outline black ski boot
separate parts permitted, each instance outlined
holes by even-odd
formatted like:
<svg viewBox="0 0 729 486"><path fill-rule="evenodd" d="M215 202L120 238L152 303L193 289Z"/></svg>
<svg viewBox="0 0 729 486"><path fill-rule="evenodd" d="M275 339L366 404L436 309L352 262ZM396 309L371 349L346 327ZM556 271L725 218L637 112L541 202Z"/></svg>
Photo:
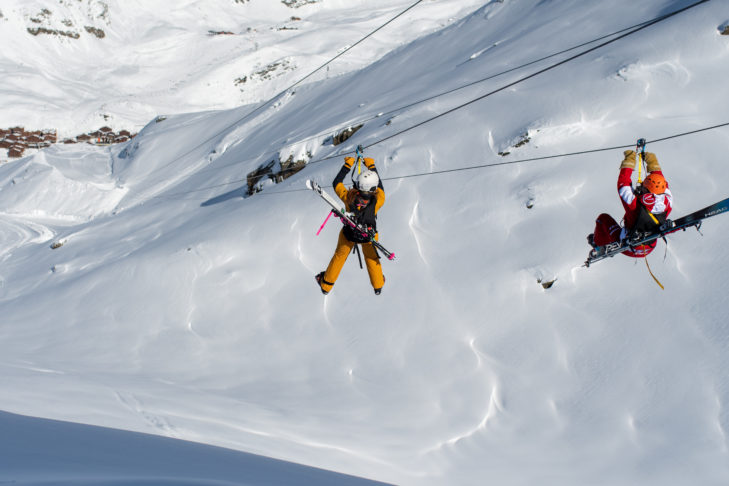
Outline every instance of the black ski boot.
<svg viewBox="0 0 729 486"><path fill-rule="evenodd" d="M375 296L376 295L380 295L382 290L382 287L374 289ZM383 285L386 280L385 276L383 274Z"/></svg>
<svg viewBox="0 0 729 486"><path fill-rule="evenodd" d="M589 234L587 237L587 241L593 249L597 248L597 247L594 242L594 234Z"/></svg>
<svg viewBox="0 0 729 486"><path fill-rule="evenodd" d="M325 272L323 271L321 272L315 276L315 279L320 288L321 292L325 295L329 294L328 293L328 291L325 291L321 286Z"/></svg>

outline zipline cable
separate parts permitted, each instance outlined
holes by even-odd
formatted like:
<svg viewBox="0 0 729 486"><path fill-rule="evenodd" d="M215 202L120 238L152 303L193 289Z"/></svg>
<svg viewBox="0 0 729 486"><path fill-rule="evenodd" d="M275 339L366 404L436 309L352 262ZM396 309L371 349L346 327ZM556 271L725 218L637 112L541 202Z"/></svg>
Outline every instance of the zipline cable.
<svg viewBox="0 0 729 486"><path fill-rule="evenodd" d="M635 143L623 145L575 152L553 155L536 157L516 160L470 166L429 172L383 178L383 180L395 180L418 177L428 175L434 175L455 172L478 169L502 166L565 157L589 154L610 151L635 147ZM704 128L681 133L649 141L645 143L656 143L723 127L729 126L729 122L719 124Z"/></svg>
<svg viewBox="0 0 729 486"><path fill-rule="evenodd" d="M262 103L257 107L240 118L225 127L185 152L169 163L155 169L153 173L165 168L173 163L181 157L189 154L220 136L225 132L238 125L265 107L275 100L336 60L397 19L425 0L417 0L417 1L366 35L350 46L347 47L341 52L294 83Z"/></svg>
<svg viewBox="0 0 729 486"><path fill-rule="evenodd" d="M670 18L702 4L709 2L711 0L700 0L688 6L668 14L662 16L622 35L593 47L538 71L476 98L466 103L457 106L405 129L363 147L368 148L394 138L447 115L495 94L563 65L610 44Z"/></svg>
<svg viewBox="0 0 729 486"><path fill-rule="evenodd" d="M604 152L635 147L635 142L628 144L606 147L552 155L542 156L485 164L481 164L463 167L403 175L399 176L383 177L382 181L392 181L434 175L439 175L464 171L483 169L538 161ZM652 144L695 134L711 130L729 126L729 122L719 124L651 140L645 142ZM178 193L154 197L161 199L172 198L179 196L240 183L246 181L246 179L240 179L221 184ZM289 189L283 190L257 193L257 196L267 196L299 192L309 192L309 189Z"/></svg>
<svg viewBox="0 0 729 486"><path fill-rule="evenodd" d="M471 100L420 122L362 147L366 149L385 142L424 125L468 106L493 95L568 63L585 55L661 22L707 2L712 0L700 0L688 6L643 23L621 35L549 66L533 73L520 78L514 81ZM307 166L347 155L353 154L353 151L339 153L308 162Z"/></svg>
<svg viewBox="0 0 729 486"><path fill-rule="evenodd" d="M643 25L651 21L645 21L619 30L562 50L525 63L515 67L485 77L412 102L385 112L381 112L363 119L356 119L347 123L348 127L366 123L372 120L405 110L426 102L439 98L484 82L524 68L594 43L614 36ZM302 144L308 141L313 140L331 133L331 130L326 130L299 140L281 146L275 150L280 151L286 148ZM228 166L216 167L219 168L224 168ZM205 171L212 170L207 168Z"/></svg>
<svg viewBox="0 0 729 486"><path fill-rule="evenodd" d="M640 24L634 29L628 28L626 32L621 35L533 73L523 77L478 97L395 133L362 147L368 148L379 144L422 126L495 94L563 65L610 44L700 5L712 0L700 0L685 7ZM307 163L307 166L355 153L350 151L327 156ZM610 150L614 150L616 148L606 148L583 152L545 157L550 158ZM188 192L196 192L241 182L244 180L237 180ZM506 165L511 163L526 162L533 160L541 160L542 157L528 160L504 162L487 165L491 166ZM485 165L446 170L442 172L464 170L485 167ZM718 127L722 125L699 130L700 131ZM674 138L682 135L676 135L668 138ZM416 175L402 177L415 177ZM416 2L411 8L420 2Z"/></svg>

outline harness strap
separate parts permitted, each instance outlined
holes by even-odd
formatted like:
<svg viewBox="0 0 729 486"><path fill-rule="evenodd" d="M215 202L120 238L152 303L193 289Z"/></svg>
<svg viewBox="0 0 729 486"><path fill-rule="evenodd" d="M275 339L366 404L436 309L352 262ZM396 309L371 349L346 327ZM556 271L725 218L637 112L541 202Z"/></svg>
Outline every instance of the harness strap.
<svg viewBox="0 0 729 486"><path fill-rule="evenodd" d="M647 257L644 257L644 258L646 265L647 268L651 276L654 280L660 287L663 290L665 290L663 285L661 283L655 276L651 270L649 265L648 262Z"/></svg>
<svg viewBox="0 0 729 486"><path fill-rule="evenodd" d="M363 266L360 252L359 247L359 245L355 243L353 249L353 253L356 253L358 257L359 263L360 268L363 269Z"/></svg>

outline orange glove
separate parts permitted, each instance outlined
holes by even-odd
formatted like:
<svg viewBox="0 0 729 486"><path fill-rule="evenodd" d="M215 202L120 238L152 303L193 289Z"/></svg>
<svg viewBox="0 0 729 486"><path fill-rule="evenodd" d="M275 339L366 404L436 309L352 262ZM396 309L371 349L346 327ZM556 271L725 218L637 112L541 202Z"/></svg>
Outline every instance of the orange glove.
<svg viewBox="0 0 729 486"><path fill-rule="evenodd" d="M364 160L365 165L369 170L373 170L375 167L375 162L373 158L366 157Z"/></svg>
<svg viewBox="0 0 729 486"><path fill-rule="evenodd" d="M355 161L355 158L353 157L345 157L345 160L344 165L347 169L351 169Z"/></svg>

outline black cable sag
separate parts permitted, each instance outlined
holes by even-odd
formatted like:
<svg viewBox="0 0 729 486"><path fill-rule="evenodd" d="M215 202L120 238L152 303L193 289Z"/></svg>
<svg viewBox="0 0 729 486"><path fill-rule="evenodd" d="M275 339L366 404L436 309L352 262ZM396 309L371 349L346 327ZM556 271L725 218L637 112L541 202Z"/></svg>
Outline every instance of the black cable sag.
<svg viewBox="0 0 729 486"><path fill-rule="evenodd" d="M581 155L625 149L635 148L635 142L627 144L573 152L506 161L487 164L481 164L463 167L427 172L408 174L400 176L382 177L383 181L399 180L432 175L438 175L457 172L503 166L566 157ZM718 124L647 141L646 143L652 144L661 142L719 128L729 127L729 122ZM245 182L245 178L226 183L164 196L159 196L156 198L170 198L174 196L178 196L243 182ZM308 192L308 189L289 189L277 191L257 193L257 196L266 196L298 192Z"/></svg>
<svg viewBox="0 0 729 486"><path fill-rule="evenodd" d="M239 124L269 104L319 71L367 39L386 26L412 9L425 0L418 0L383 24L378 27L338 54L305 76L267 100L262 103L251 111L200 143L181 155L180 157L188 154L208 143L231 128ZM175 160L155 169L154 173L172 164Z"/></svg>
<svg viewBox="0 0 729 486"><path fill-rule="evenodd" d="M587 54L693 8L711 0L700 0L692 4L680 9L640 24L633 28L624 29L617 32L626 32L621 35L533 73L516 80L503 86L400 131L365 146L367 148L377 145L463 108L479 101L579 58ZM493 167L533 161L619 149L634 146L630 144L621 146L598 149L528 159L487 164L445 170L427 173L414 174L397 177L383 178L383 180L392 180L476 169L480 168ZM725 123L652 141L654 143L728 125L729 123ZM321 158L307 163L309 165L355 153L350 151ZM304 190L292 190L258 194L280 194L286 192L298 192ZM242 182L246 179L242 179L215 186L219 187L236 183ZM593 42L592 41L566 50L568 51ZM407 9L408 10L421 2L417 2ZM615 34L611 34L600 38L610 37ZM557 53L542 59L555 56ZM198 190L204 190L209 188L202 188Z"/></svg>
<svg viewBox="0 0 729 486"><path fill-rule="evenodd" d="M642 30L662 21L709 1L711 0L700 0L700 1L678 10L660 17L615 38L598 45L538 71L476 98L466 103L462 104L396 133L386 137L364 147L368 148L396 137L408 131L412 130L449 114L492 95L507 89L572 61L587 54Z"/></svg>
<svg viewBox="0 0 729 486"><path fill-rule="evenodd" d="M565 64L603 47L684 12L695 7L710 1L711 0L701 0L690 5L670 13L657 17L654 19L600 38L602 39L616 34L628 30L628 32L600 44L531 74L523 77L469 101L393 134L364 146L365 149L369 148L401 135L479 101ZM339 153L321 158L307 163L309 165L355 153L351 151ZM566 52L593 42L591 41L562 52ZM546 56L544 59L558 55Z"/></svg>

